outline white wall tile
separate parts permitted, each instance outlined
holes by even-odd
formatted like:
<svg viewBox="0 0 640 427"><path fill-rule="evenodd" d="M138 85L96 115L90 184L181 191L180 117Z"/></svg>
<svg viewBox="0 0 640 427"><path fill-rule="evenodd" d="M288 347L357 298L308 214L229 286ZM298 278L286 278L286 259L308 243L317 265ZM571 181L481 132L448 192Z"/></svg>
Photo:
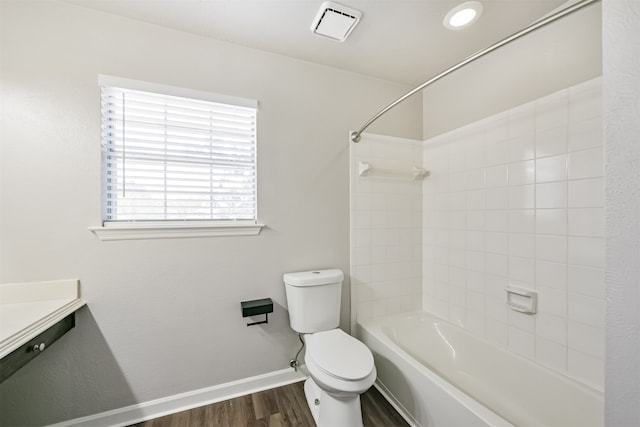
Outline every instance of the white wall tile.
<svg viewBox="0 0 640 427"><path fill-rule="evenodd" d="M534 185L525 185L523 186L509 187L509 209L533 209L535 206L535 191Z"/></svg>
<svg viewBox="0 0 640 427"><path fill-rule="evenodd" d="M509 189L505 187L500 188L491 188L485 190L485 208L488 210L494 210L507 209L509 206Z"/></svg>
<svg viewBox="0 0 640 427"><path fill-rule="evenodd" d="M572 236L597 237L604 237L604 208L577 208L568 210L568 234Z"/></svg>
<svg viewBox="0 0 640 427"><path fill-rule="evenodd" d="M604 238L573 237L568 237L568 263L581 266L600 268L604 268Z"/></svg>
<svg viewBox="0 0 640 427"><path fill-rule="evenodd" d="M485 169L473 169L475 170L465 171L465 177L466 189L468 190L477 189L482 189L485 185Z"/></svg>
<svg viewBox="0 0 640 427"><path fill-rule="evenodd" d="M469 278L469 270L474 273L477 272L485 272L485 256L486 254L483 249L476 251L467 251L466 260L467 258L466 269L468 270L467 274L467 278ZM474 278L473 282L484 283L484 278L476 279ZM467 279L467 285L470 285L471 282Z"/></svg>
<svg viewBox="0 0 640 427"><path fill-rule="evenodd" d="M499 140L495 142L488 142L485 152L485 160L486 166L505 164L508 162L508 142L505 140ZM506 126L505 128L505 135L506 133Z"/></svg>
<svg viewBox="0 0 640 427"><path fill-rule="evenodd" d="M604 183L603 178L595 178L593 179L586 179L571 181L568 184L568 207L604 207Z"/></svg>
<svg viewBox="0 0 640 427"><path fill-rule="evenodd" d="M568 347L573 350L576 350L589 355L600 358L604 358L604 349L605 345L604 328L589 325L575 321L569 320L568 325Z"/></svg>
<svg viewBox="0 0 640 427"><path fill-rule="evenodd" d="M566 126L562 127L558 127L542 130L538 130L536 133L536 156L537 158L556 155L566 153L568 149L567 134L568 131Z"/></svg>
<svg viewBox="0 0 640 427"><path fill-rule="evenodd" d="M508 256L504 255L490 253L485 254L485 271L490 274L500 276L508 276Z"/></svg>
<svg viewBox="0 0 640 427"><path fill-rule="evenodd" d="M568 325L566 317L559 316L545 312L541 312L536 315L536 335L559 344L566 346L567 344L567 339Z"/></svg>
<svg viewBox="0 0 640 427"><path fill-rule="evenodd" d="M598 268L593 268L571 265L568 268L568 288L569 292L582 294L598 298L604 299L605 296L604 291L605 276L604 269Z"/></svg>
<svg viewBox="0 0 640 427"><path fill-rule="evenodd" d="M533 135L527 135L525 136L521 136L510 139L508 143L508 156L509 162L514 162L532 159L535 157L535 141Z"/></svg>
<svg viewBox="0 0 640 427"><path fill-rule="evenodd" d="M508 231L509 224L508 219L508 210L487 210L485 216L485 226L487 231L504 232Z"/></svg>
<svg viewBox="0 0 640 427"><path fill-rule="evenodd" d="M508 181L509 185L513 186L518 185L533 184L535 181L535 160L528 160L519 162L511 163L508 166Z"/></svg>
<svg viewBox="0 0 640 427"><path fill-rule="evenodd" d="M485 232L485 248L486 252L497 254L508 254L508 234L501 232Z"/></svg>
<svg viewBox="0 0 640 427"><path fill-rule="evenodd" d="M567 288L567 265L563 263L550 262L546 261L536 260L536 286L550 287L555 289L566 290Z"/></svg>
<svg viewBox="0 0 640 427"><path fill-rule="evenodd" d="M462 211L455 211L449 213L449 228L458 230L462 230L466 229L466 212Z"/></svg>
<svg viewBox="0 0 640 427"><path fill-rule="evenodd" d="M554 183L536 184L536 208L567 208L567 182L552 182Z"/></svg>
<svg viewBox="0 0 640 427"><path fill-rule="evenodd" d="M549 261L559 263L567 263L567 238L564 236L538 235L536 237L536 259L543 261Z"/></svg>
<svg viewBox="0 0 640 427"><path fill-rule="evenodd" d="M567 155L565 154L536 159L536 181L537 183L567 180Z"/></svg>
<svg viewBox="0 0 640 427"><path fill-rule="evenodd" d="M576 151L603 145L602 117L598 116L591 119L587 119L573 124L569 134L568 143L568 147L569 151Z"/></svg>
<svg viewBox="0 0 640 427"><path fill-rule="evenodd" d="M533 334L535 330L535 316L512 310L508 310L508 318L510 325L523 331Z"/></svg>
<svg viewBox="0 0 640 427"><path fill-rule="evenodd" d="M526 332L514 327L509 327L508 332L509 349L523 356L531 359L535 359L535 339L533 333Z"/></svg>
<svg viewBox="0 0 640 427"><path fill-rule="evenodd" d="M569 173L569 179L580 179L600 177L603 176L604 165L603 160L603 150L601 146L596 148L588 149L569 153L568 167Z"/></svg>
<svg viewBox="0 0 640 427"><path fill-rule="evenodd" d="M493 166L485 169L485 185L487 188L496 187L502 187L508 185L508 177L509 169L507 165L499 165L497 166Z"/></svg>
<svg viewBox="0 0 640 427"><path fill-rule="evenodd" d="M511 233L535 233L535 214L533 209L522 209L518 210L509 210L509 226L508 231Z"/></svg>
<svg viewBox="0 0 640 427"><path fill-rule="evenodd" d="M473 211L466 211L466 230L485 230L485 214L484 210L475 210Z"/></svg>
<svg viewBox="0 0 640 427"><path fill-rule="evenodd" d="M485 313L488 321L490 319L501 323L505 325L508 321L508 310L504 302L504 298L496 298L489 296L485 300ZM505 293L503 289L501 295ZM505 342L506 345L506 339Z"/></svg>
<svg viewBox="0 0 640 427"><path fill-rule="evenodd" d="M475 147L471 147L464 151L465 163L465 170L483 168L485 165L485 149L484 144L481 143Z"/></svg>
<svg viewBox="0 0 640 427"><path fill-rule="evenodd" d="M596 327L603 325L605 320L605 300L602 298L597 298L580 294L568 292L568 318L573 321L584 323Z"/></svg>
<svg viewBox="0 0 640 427"><path fill-rule="evenodd" d="M535 234L509 233L509 255L514 256L532 258L535 256Z"/></svg>
<svg viewBox="0 0 640 427"><path fill-rule="evenodd" d="M466 210L466 191L459 191L455 192L449 194L449 209L454 210Z"/></svg>
<svg viewBox="0 0 640 427"><path fill-rule="evenodd" d="M517 284L533 285L534 279L535 264L533 258L525 258L510 256L509 259L509 278L512 283Z"/></svg>
<svg viewBox="0 0 640 427"><path fill-rule="evenodd" d="M567 209L537 209L535 215L535 229L537 234L552 235L567 235Z"/></svg>
<svg viewBox="0 0 640 427"><path fill-rule="evenodd" d="M552 287L536 286L536 289L538 293L538 299L537 308L540 313L552 314L567 319L567 309L568 299L566 290ZM566 330L566 323L565 328Z"/></svg>
<svg viewBox="0 0 640 427"><path fill-rule="evenodd" d="M466 249L474 251L480 251L484 250L485 244L484 235L484 231L476 231L470 230L466 232L467 240Z"/></svg>
<svg viewBox="0 0 640 427"><path fill-rule="evenodd" d="M388 276L402 298L389 299L385 304L386 311L409 307L413 300L409 297L415 290L404 277L407 272L424 270L422 292L423 307L466 327L472 333L580 381L602 387L604 279L604 247L602 222L604 202L602 170L602 130L600 106L601 80L561 91L439 137L442 144L438 149L427 148L423 158L434 174L423 185L424 203L411 209L422 209L424 244L411 242L417 249L410 251L401 249L410 237L387 235L383 238L396 245L384 255L395 262L379 272ZM412 204L389 194L411 195L401 186L386 186L378 191L385 195L383 210L390 212L379 226L412 229L402 224L412 219L394 206ZM505 288L508 284L538 290L538 314L526 315L507 308ZM422 267L401 260L410 253L422 253ZM360 227L366 230L367 218L359 218ZM394 288L387 286L376 290L385 294ZM371 263L376 260L375 246L371 254ZM376 269L372 264L371 277Z"/></svg>
<svg viewBox="0 0 640 427"><path fill-rule="evenodd" d="M485 307L485 298L484 293L480 292L471 291L467 291L466 297L467 309L472 311L482 316L481 322L484 323ZM467 318L469 319L468 312L467 313Z"/></svg>
<svg viewBox="0 0 640 427"><path fill-rule="evenodd" d="M449 267L449 279L448 283L456 287L464 287L466 284L466 270L463 268Z"/></svg>
<svg viewBox="0 0 640 427"><path fill-rule="evenodd" d="M485 210L485 190L472 190L466 192L466 210Z"/></svg>

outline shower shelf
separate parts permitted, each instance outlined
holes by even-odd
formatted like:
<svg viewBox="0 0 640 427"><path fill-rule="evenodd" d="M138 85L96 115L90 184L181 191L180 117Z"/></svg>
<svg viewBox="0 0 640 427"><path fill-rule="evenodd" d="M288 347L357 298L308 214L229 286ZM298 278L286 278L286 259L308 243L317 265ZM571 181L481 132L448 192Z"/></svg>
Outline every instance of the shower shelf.
<svg viewBox="0 0 640 427"><path fill-rule="evenodd" d="M375 176L382 177L397 178L415 180L422 180L430 175L430 172L422 168L414 165L411 171L401 171L379 168L375 167L370 163L359 161L358 164L358 175L364 177L371 177Z"/></svg>

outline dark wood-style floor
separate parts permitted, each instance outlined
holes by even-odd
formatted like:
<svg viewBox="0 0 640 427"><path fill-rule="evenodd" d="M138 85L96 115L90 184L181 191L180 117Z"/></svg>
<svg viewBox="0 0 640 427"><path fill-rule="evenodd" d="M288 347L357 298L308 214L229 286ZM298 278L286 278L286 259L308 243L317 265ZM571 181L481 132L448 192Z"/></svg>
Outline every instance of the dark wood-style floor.
<svg viewBox="0 0 640 427"><path fill-rule="evenodd" d="M129 427L196 427L200 426L243 427L311 427L315 426L312 415L307 405L303 389L303 381L288 385L248 395L139 423ZM409 426L404 420L377 390L373 387L361 396L361 401L363 416L364 427L382 427Z"/></svg>

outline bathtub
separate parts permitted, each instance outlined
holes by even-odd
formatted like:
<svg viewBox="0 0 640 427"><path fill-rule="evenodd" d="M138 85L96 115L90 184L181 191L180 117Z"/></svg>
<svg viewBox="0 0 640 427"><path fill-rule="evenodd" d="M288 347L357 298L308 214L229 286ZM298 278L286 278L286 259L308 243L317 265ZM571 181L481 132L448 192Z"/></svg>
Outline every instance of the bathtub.
<svg viewBox="0 0 640 427"><path fill-rule="evenodd" d="M375 319L358 321L358 336L373 352L378 374L377 386L405 416L412 423L418 426L462 426L520 426L571 427L602 426L604 422L603 394L476 337L463 329L420 311Z"/></svg>

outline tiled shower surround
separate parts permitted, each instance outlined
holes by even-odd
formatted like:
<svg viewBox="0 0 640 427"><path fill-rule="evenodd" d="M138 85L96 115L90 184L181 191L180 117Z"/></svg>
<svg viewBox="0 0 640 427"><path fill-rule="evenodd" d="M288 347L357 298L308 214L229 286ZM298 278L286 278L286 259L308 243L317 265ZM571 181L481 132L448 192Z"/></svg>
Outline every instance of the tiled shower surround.
<svg viewBox="0 0 640 427"><path fill-rule="evenodd" d="M354 307L358 318L422 308L461 326L493 343L602 391L604 382L604 203L601 91L600 77L425 141L422 163L432 174L422 182L379 178L377 182L352 175L352 275ZM377 139L375 148L352 144L352 168L362 155L412 164L407 145ZM537 314L522 314L506 307L506 286L511 285L538 292ZM420 216L422 223L416 227L415 216Z"/></svg>
<svg viewBox="0 0 640 427"><path fill-rule="evenodd" d="M400 312L420 309L422 304L422 181L411 179L412 168L422 164L422 142L412 140L364 134L358 144L350 144L351 154L351 258L352 316L362 319ZM369 175L361 177L358 173L359 161L370 163L372 169ZM400 176L386 176L390 170Z"/></svg>

